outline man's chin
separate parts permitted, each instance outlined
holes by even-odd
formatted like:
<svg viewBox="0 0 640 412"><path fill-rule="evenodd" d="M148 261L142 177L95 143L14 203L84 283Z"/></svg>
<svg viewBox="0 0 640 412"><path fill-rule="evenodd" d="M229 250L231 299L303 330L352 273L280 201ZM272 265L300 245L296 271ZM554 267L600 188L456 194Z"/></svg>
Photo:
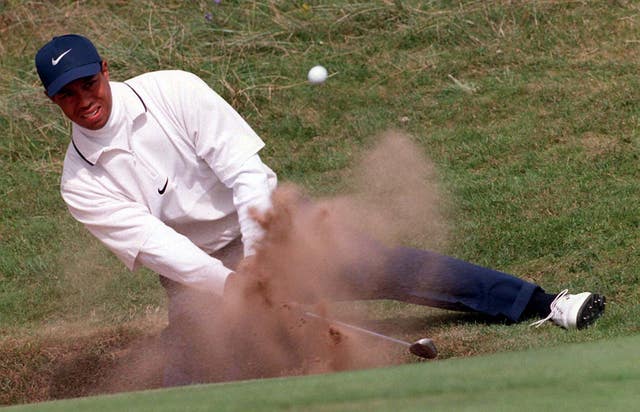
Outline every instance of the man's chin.
<svg viewBox="0 0 640 412"><path fill-rule="evenodd" d="M97 123L93 123L85 125L80 125L86 129L93 130L98 130L103 128L106 123L106 121L104 121Z"/></svg>
<svg viewBox="0 0 640 412"><path fill-rule="evenodd" d="M93 130L98 130L104 127L108 120L108 116L105 116L101 109L100 111L96 116L89 118L83 117L79 117L75 123L82 127L86 129Z"/></svg>

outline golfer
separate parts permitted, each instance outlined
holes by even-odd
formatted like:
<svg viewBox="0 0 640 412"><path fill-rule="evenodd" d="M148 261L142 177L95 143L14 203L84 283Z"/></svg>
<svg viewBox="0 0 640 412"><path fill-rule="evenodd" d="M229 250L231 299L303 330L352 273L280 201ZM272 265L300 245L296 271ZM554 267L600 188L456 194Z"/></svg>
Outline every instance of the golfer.
<svg viewBox="0 0 640 412"><path fill-rule="evenodd" d="M265 144L236 111L197 76L183 71L160 71L146 73L122 82L111 81L107 61L101 58L91 41L79 35L67 34L52 39L36 53L35 64L46 94L72 122L71 141L65 156L61 180L61 194L72 216L80 222L131 270L144 266L159 274L169 299L169 325L162 334L168 356L163 383L168 386L197 382L202 379L196 354L210 336L190 325L203 317L215 317L225 295L238 281L234 270L242 259L252 254L263 231L249 216L250 207L262 211L270 208L270 196L276 185L276 175L260 158L259 153ZM380 282L370 282L365 270L354 270L352 275L345 274L345 284L356 285L366 299L385 298L449 309L477 312L515 322L534 317L542 318L537 324L550 320L565 328L582 328L593 322L604 310L604 297L587 292L571 295L566 290L549 295L538 286L507 274L427 251L408 248L383 249L386 270Z"/></svg>

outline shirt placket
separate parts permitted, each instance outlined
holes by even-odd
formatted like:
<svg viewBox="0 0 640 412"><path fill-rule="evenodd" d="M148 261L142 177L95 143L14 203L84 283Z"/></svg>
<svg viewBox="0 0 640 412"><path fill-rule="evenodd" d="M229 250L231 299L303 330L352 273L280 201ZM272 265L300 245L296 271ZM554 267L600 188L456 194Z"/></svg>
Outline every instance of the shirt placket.
<svg viewBox="0 0 640 412"><path fill-rule="evenodd" d="M148 148L142 147L137 147L143 143L136 142L135 134L130 130L128 137L128 142L131 154L136 170L145 174L155 187L146 189L154 191L156 196L160 196L164 194L166 190L168 182L167 176L160 172L154 165L159 160L150 158L152 154Z"/></svg>

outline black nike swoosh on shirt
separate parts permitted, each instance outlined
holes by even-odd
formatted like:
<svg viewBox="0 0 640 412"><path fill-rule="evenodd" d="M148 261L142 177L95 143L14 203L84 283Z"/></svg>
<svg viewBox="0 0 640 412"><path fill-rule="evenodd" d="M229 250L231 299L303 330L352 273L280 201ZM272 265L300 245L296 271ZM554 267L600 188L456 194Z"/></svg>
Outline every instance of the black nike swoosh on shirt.
<svg viewBox="0 0 640 412"><path fill-rule="evenodd" d="M167 180L165 182L164 187L163 185L162 189L158 189L158 193L161 195L163 195L165 193L168 183L168 177Z"/></svg>

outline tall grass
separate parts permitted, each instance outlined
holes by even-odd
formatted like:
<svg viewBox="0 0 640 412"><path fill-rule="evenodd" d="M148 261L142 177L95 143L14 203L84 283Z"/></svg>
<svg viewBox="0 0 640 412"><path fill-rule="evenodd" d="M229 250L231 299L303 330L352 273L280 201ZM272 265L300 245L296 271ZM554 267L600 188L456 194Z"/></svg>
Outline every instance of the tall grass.
<svg viewBox="0 0 640 412"><path fill-rule="evenodd" d="M556 328L530 330L524 325L509 326L485 324L473 318L390 303L378 303L366 308L380 328L399 334L429 334L438 339L445 357L593 339L638 332L640 255L637 248L640 222L639 167L640 92L637 69L640 46L639 5L629 1L346 1L167 1L45 1L0 1L0 332L15 336L61 322L118 325L147 316L163 306L163 297L154 275L144 271L131 274L69 217L57 193L61 164L69 139L69 124L44 96L32 63L36 50L54 35L74 31L92 38L110 65L112 79L123 80L146 71L177 68L195 72L237 108L268 144L261 155L285 181L296 181L318 196L347 190L343 182L353 159L373 143L375 134L390 127L408 131L436 163L453 206L448 212L454 240L443 252L525 277L552 291L566 287L602 291L609 298L608 314L591 330L572 334ZM317 88L305 83L307 69L321 63L331 72L327 83Z"/></svg>

